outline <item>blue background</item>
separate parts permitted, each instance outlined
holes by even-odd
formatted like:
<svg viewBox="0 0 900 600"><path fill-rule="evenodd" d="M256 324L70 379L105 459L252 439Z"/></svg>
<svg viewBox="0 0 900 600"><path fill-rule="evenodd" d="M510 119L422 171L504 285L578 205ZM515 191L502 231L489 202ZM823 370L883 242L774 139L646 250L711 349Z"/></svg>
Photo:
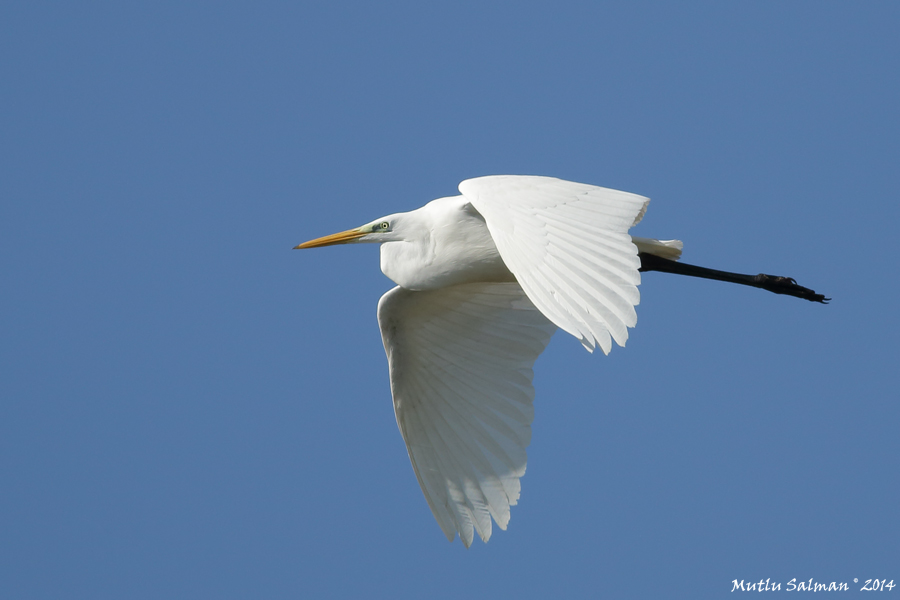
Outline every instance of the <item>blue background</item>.
<svg viewBox="0 0 900 600"><path fill-rule="evenodd" d="M0 592L3 598L236 598L371 597L378 591L402 598L721 597L740 579L847 581L900 578L900 403L898 399L898 166L900 162L900 4L893 2L625 3L624 2L4 3L0 13ZM644 275L638 325L625 347L589 356L573 338L559 333L536 365L536 416L522 496L507 530L469 549L445 541L418 487L394 419L374 306L391 284L379 271L376 245L290 251L294 244L453 194L462 178L501 173L549 175L636 192L654 199L635 235L684 239L686 262L743 272L788 275L834 299L828 307L737 286L654 273Z"/></svg>

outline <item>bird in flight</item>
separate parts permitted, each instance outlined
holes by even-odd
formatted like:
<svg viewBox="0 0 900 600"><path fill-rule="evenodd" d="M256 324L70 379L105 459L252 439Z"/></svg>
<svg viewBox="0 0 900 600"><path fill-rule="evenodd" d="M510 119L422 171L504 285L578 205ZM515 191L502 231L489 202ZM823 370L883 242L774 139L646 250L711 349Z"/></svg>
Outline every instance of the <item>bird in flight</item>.
<svg viewBox="0 0 900 600"><path fill-rule="evenodd" d="M743 284L824 304L828 299L786 277L730 273L681 263L682 241L634 237L627 232L643 218L650 199L630 193L548 177L530 176L486 176L461 182L459 196L435 199L417 210L389 215L356 228L299 244L295 249L354 243L380 243L381 270L398 285L380 297L377 314L388 362L395 415L415 474L435 518L450 542L457 533L468 548L476 533L487 543L494 521L504 531L519 497L533 417L533 364L558 328L576 337L588 351L610 352L613 340L622 347L635 323L642 271L659 271Z"/></svg>

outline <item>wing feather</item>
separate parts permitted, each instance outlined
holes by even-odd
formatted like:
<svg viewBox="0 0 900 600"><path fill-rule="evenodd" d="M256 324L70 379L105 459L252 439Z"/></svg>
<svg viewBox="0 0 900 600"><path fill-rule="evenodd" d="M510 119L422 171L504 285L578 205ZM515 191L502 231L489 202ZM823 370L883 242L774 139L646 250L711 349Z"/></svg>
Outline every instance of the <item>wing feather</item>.
<svg viewBox="0 0 900 600"><path fill-rule="evenodd" d="M458 534L468 548L476 533L486 542L491 536L492 518L502 530L507 526L511 507L519 500L520 476L524 475L533 417L532 366L557 328L535 306L517 283L471 283L426 291L412 291L397 287L385 294L379 303L378 317L390 369L391 387L398 426L406 443L413 468L434 517L450 541Z"/></svg>
<svg viewBox="0 0 900 600"><path fill-rule="evenodd" d="M639 302L640 264L637 249L627 231L643 217L649 199L634 194L552 178L527 176L491 176L467 180L460 184L459 190L483 217L501 256L535 306L559 327L580 339L583 345L591 351L598 345L607 354L614 340L624 346L628 336L628 328L636 324L637 317L634 308Z"/></svg>

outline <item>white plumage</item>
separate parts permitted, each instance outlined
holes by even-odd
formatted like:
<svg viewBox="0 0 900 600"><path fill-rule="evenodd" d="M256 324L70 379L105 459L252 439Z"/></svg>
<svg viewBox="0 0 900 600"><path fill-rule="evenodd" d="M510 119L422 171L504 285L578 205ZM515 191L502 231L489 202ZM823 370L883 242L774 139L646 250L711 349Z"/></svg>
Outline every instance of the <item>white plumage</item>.
<svg viewBox="0 0 900 600"><path fill-rule="evenodd" d="M608 354L614 341L623 346L636 320L635 306L639 301L639 250L672 259L680 256L681 242L632 238L627 231L643 217L649 199L633 194L546 177L520 176L490 176L461 182L461 196L435 200L415 211L390 215L357 228L301 244L298 248L357 242L381 242L381 269L399 285L380 298L378 318L387 355L396 418L419 483L439 525L451 541L457 532L468 548L475 532L486 542L492 533L491 517L504 530L520 490L519 478L524 474L533 416L532 366L558 327L575 336L589 351L598 346Z"/></svg>
<svg viewBox="0 0 900 600"><path fill-rule="evenodd" d="M635 326L637 318L634 308L639 302L640 264L638 249L626 231L642 218L648 199L634 194L544 177L500 177L469 179L460 184L460 190L484 218L493 240L505 263L534 304L555 324L577 338L591 351L598 345L607 353L611 350L610 335L621 346L627 339L627 327Z"/></svg>
<svg viewBox="0 0 900 600"><path fill-rule="evenodd" d="M383 296L378 305L378 317L391 374L391 387L398 426L407 445L413 468L434 515L450 541L457 531L466 547L473 542L473 526L484 542L491 536L491 516L503 530L507 527L510 506L516 504L520 490L519 479L524 473L533 417L532 366L557 328L536 309L517 283L467 283L434 290L412 291L397 286Z"/></svg>

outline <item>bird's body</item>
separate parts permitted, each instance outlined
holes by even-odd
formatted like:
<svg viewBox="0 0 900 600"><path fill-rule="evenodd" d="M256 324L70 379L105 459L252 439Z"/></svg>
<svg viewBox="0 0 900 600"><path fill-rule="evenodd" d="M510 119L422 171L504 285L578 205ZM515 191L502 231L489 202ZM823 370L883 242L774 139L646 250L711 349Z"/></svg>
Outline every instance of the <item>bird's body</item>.
<svg viewBox="0 0 900 600"><path fill-rule="evenodd" d="M358 242L381 242L381 270L398 285L379 300L378 317L389 365L395 415L417 477L436 520L451 541L457 532L468 547L476 531L485 542L491 536L491 518L504 530L509 520L509 507L516 504L525 467L533 410L532 366L558 327L576 337L589 351L598 346L608 354L614 341L624 346L628 328L635 326L641 271L656 270L735 282L824 303L825 298L785 277L741 275L680 264L681 241L631 237L627 231L644 216L649 199L634 194L546 177L493 175L461 182L462 195L435 200L414 211L390 215L357 228L301 244L299 248Z"/></svg>

